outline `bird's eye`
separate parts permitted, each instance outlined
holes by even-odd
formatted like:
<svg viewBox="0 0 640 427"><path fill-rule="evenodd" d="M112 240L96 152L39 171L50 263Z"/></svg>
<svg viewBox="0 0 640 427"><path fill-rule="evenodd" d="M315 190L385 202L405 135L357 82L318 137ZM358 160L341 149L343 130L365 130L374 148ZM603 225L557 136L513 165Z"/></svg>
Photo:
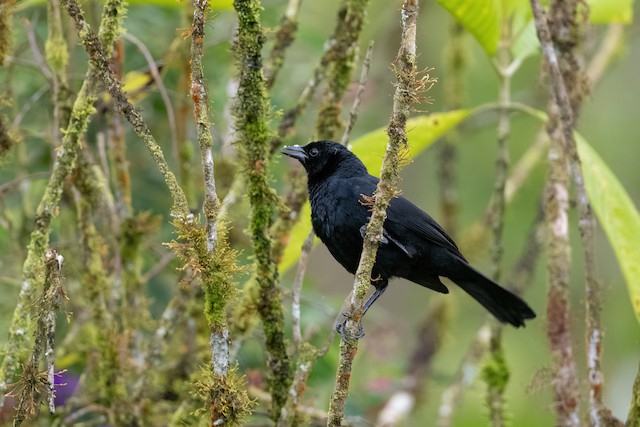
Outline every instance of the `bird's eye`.
<svg viewBox="0 0 640 427"><path fill-rule="evenodd" d="M319 154L319 150L316 148L312 148L309 153L311 157L315 157Z"/></svg>

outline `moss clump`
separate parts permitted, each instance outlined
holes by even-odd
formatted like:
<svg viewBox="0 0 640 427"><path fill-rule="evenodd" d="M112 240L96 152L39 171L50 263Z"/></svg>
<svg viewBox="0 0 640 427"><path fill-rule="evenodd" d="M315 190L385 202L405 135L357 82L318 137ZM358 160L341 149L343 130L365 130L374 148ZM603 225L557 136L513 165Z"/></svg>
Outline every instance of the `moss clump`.
<svg viewBox="0 0 640 427"><path fill-rule="evenodd" d="M177 229L178 241L174 241L167 244L184 263L182 270L190 269L196 274L200 274L205 297L205 313L209 326L215 330L220 330L226 326L226 307L236 297L237 289L234 278L244 270L237 263L238 252L229 247L227 236L227 230L224 223L218 220L218 238L215 252L209 252L207 248L206 231L204 227L199 227L197 219L193 218L189 221L174 220L173 224Z"/></svg>
<svg viewBox="0 0 640 427"><path fill-rule="evenodd" d="M244 420L251 414L251 410L255 403L247 394L245 381L243 377L238 374L237 367L233 367L228 370L227 375L217 375L206 368L202 368L194 385L194 395L202 399L206 402L204 407L197 410L195 416L201 416L207 413L211 414L211 425L217 425L222 417L224 426L239 426L244 425Z"/></svg>
<svg viewBox="0 0 640 427"><path fill-rule="evenodd" d="M490 391L494 391L503 394L509 381L510 373L504 354L502 347L501 346L493 352L492 352L490 357L482 368L482 378L486 383Z"/></svg>

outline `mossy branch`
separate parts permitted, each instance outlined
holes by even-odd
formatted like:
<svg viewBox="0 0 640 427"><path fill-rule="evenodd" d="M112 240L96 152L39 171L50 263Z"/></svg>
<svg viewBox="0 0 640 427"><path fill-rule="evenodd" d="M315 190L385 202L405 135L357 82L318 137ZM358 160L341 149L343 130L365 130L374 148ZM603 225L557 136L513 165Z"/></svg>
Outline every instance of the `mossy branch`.
<svg viewBox="0 0 640 427"><path fill-rule="evenodd" d="M105 84L106 88L116 103L119 110L131 124L135 132L145 143L166 183L172 196L173 204L171 212L172 216L184 220L189 216L188 204L184 194L166 161L162 150L155 140L137 108L128 100L122 89L122 84L117 78L109 66L109 56L104 46L98 42L98 37L91 29L85 19L82 11L76 0L61 0L66 7L69 15L73 20L81 42L88 54L91 67L95 70L96 77ZM100 40L109 40L112 45L120 31L109 30L100 28ZM123 10L114 10L111 17L122 17Z"/></svg>
<svg viewBox="0 0 640 427"><path fill-rule="evenodd" d="M235 371L229 371L230 362L229 349L229 333L226 315L228 305L236 294L236 286L231 280L237 269L236 253L229 249L225 234L219 232L219 220L218 215L220 204L216 191L213 156L212 152L213 142L209 117L209 97L204 75L203 56L206 14L210 4L205 0L195 0L191 34L191 75L190 92L193 103L193 110L203 167L204 195L203 211L206 222L203 239L197 239L195 249L198 257L203 289L205 294L205 312L210 328L210 338L212 369L210 381L201 381L199 387L199 394L207 399L211 425L240 425L243 418L250 413L251 402L248 397L241 378Z"/></svg>
<svg viewBox="0 0 640 427"><path fill-rule="evenodd" d="M350 305L347 311L346 338L340 342L340 357L334 389L330 402L327 426L340 426L343 420L346 401L348 395L353 361L357 352L357 341L353 338L357 333L358 326L363 312L364 298L372 279L371 274L374 266L379 243L386 215L386 210L392 198L398 194L399 170L403 150L407 148L406 121L419 93L414 89L423 87L417 77L416 54L416 28L419 5L417 0L405 0L401 11L402 37L395 70L397 82L394 96L393 111L387 130L389 140L382 165L380 181L373 196L375 200L365 234L362 254L355 277L354 288Z"/></svg>
<svg viewBox="0 0 640 427"><path fill-rule="evenodd" d="M284 14L281 19L279 27L275 34L275 43L268 56L264 70L265 80L265 85L267 89L271 89L276 80L278 74L284 63L285 55L287 50L291 45L295 39L298 26L298 15L302 0L289 0Z"/></svg>
<svg viewBox="0 0 640 427"><path fill-rule="evenodd" d="M54 394L54 383L55 375L54 364L55 354L54 349L56 316L57 312L66 302L67 298L66 293L62 286L62 276L61 272L64 258L54 250L50 249L45 253L44 260L45 271L42 292L37 304L37 323L34 342L29 363L25 367L20 381L15 385L15 390L10 394L17 397L18 403L13 425L18 426L24 421L37 413L39 406L42 391L46 391L49 413L55 413ZM40 363L43 359L47 367L45 372L40 372Z"/></svg>
<svg viewBox="0 0 640 427"><path fill-rule="evenodd" d="M344 0L341 5L338 14L344 18L338 20L327 55L327 61L329 65L326 75L327 85L319 109L316 124L316 133L319 140L335 140L343 126L340 116L342 108L342 98L351 80L358 50L358 40L364 23L366 8L370 0Z"/></svg>
<svg viewBox="0 0 640 427"><path fill-rule="evenodd" d="M56 153L56 158L50 178L36 212L35 225L30 237L27 256L22 269L22 285L9 331L9 338L5 348L5 353L0 370L0 406L2 406L6 384L14 375L18 367L18 361L26 345L26 338L31 330L31 315L27 308L31 304L37 284L43 278L37 273L43 271L42 261L49 242L51 220L56 215L63 190L64 181L76 167L77 153L80 149L80 137L85 133L90 116L94 110L93 105L95 90L94 68L92 66L87 72L85 79L73 105L68 126L64 132L62 142ZM109 52L113 43L113 34L119 34L121 30L121 19L124 15L123 0L112 0L105 3L101 23L101 33L105 36L94 40L94 44L102 50L105 55Z"/></svg>
<svg viewBox="0 0 640 427"><path fill-rule="evenodd" d="M6 56L8 56L12 45L11 40L11 19L15 5L15 0L5 0L0 6L0 66L4 65Z"/></svg>
<svg viewBox="0 0 640 427"><path fill-rule="evenodd" d="M276 195L268 183L270 131L267 124L269 111L268 99L262 69L262 50L264 38L260 21L260 12L261 6L259 0L234 0L234 7L238 16L238 32L234 47L240 75L238 90L234 112L247 184L247 192L251 207L249 230L253 244L256 266L255 275L259 290L257 305L265 333L267 356L269 371L268 381L272 396L271 416L275 421L279 416L280 410L285 403L291 380L291 369L285 343L283 314L280 292L276 285L278 277L277 265L271 254L272 242L268 235L276 199Z"/></svg>
<svg viewBox="0 0 640 427"><path fill-rule="evenodd" d="M581 25L586 11L579 0L551 3L547 19L538 0L531 0L536 29L550 77L549 134L553 143L550 149L551 170L548 192L547 214L549 218L550 244L548 263L550 275L548 333L556 361L557 376L554 382L556 397L556 410L559 423L565 425L579 425L576 369L571 347L568 304L568 262L567 207L569 176L575 185L579 219L579 227L585 265L586 314L588 348L589 408L589 420L591 425L620 424L602 402L603 375L600 368L602 333L600 318L601 302L601 285L596 276L595 267L595 221L585 187L573 132L582 101L587 91L586 78L574 49L580 42ZM553 257L556 251L565 256L559 259ZM555 279L558 286L553 286Z"/></svg>

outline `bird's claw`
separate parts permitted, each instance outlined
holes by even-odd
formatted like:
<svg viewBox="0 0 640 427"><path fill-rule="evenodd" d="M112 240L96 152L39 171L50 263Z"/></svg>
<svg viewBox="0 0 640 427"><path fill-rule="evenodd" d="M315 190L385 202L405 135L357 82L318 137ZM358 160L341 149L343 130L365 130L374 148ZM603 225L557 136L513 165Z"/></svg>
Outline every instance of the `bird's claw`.
<svg viewBox="0 0 640 427"><path fill-rule="evenodd" d="M344 321L336 325L336 330L340 335L342 339L342 340L347 341L347 330L346 326L347 320L346 318ZM350 337L353 339L358 339L363 338L365 334L364 329L361 322L359 322L358 325L358 330L356 334Z"/></svg>

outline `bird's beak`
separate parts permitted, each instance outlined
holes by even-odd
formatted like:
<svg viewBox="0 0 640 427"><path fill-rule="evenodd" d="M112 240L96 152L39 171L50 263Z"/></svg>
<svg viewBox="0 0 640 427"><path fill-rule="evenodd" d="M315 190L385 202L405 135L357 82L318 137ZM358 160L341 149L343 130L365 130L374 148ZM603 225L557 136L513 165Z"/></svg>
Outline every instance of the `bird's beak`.
<svg viewBox="0 0 640 427"><path fill-rule="evenodd" d="M299 160L303 164L308 158L308 157L302 146L295 145L293 146L284 146L281 152L286 155L293 158Z"/></svg>

